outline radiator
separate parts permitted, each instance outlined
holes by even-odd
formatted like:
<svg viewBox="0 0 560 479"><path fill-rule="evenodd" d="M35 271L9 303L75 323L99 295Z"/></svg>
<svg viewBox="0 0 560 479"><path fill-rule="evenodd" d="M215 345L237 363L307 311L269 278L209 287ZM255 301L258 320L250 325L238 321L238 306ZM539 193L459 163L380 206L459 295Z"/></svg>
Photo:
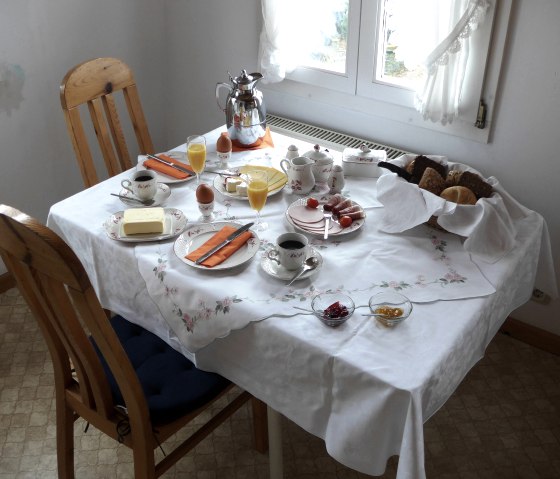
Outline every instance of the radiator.
<svg viewBox="0 0 560 479"><path fill-rule="evenodd" d="M394 159L408 152L397 148L381 144L369 139L360 138L343 133L285 118L271 114L267 114L266 118L267 124L271 130L309 142L314 143L319 143L321 147L325 147L341 151L346 147L357 148L364 144L372 150L377 150L381 149L386 150L388 159Z"/></svg>

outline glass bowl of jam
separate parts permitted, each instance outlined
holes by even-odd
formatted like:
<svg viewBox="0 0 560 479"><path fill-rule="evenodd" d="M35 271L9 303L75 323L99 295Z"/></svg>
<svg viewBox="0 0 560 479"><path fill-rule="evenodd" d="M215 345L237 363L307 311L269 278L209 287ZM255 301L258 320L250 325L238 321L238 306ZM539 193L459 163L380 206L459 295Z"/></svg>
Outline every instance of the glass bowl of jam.
<svg viewBox="0 0 560 479"><path fill-rule="evenodd" d="M372 296L369 301L369 307L372 315L381 323L386 326L391 327L404 321L410 314L413 308L412 304L408 298L402 294L391 291L385 291Z"/></svg>
<svg viewBox="0 0 560 479"><path fill-rule="evenodd" d="M355 305L351 297L341 293L324 293L315 296L311 304L314 313L325 325L332 327L336 327L342 324L354 313Z"/></svg>

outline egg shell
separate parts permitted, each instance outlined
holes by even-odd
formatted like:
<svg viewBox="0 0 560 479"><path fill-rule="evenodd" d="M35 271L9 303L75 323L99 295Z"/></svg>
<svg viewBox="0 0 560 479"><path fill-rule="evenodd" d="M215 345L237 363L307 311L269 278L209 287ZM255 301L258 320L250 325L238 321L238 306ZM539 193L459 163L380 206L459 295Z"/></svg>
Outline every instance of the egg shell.
<svg viewBox="0 0 560 479"><path fill-rule="evenodd" d="M200 184L196 190L196 198L199 203L206 204L211 203L214 199L214 193L211 187L205 184Z"/></svg>

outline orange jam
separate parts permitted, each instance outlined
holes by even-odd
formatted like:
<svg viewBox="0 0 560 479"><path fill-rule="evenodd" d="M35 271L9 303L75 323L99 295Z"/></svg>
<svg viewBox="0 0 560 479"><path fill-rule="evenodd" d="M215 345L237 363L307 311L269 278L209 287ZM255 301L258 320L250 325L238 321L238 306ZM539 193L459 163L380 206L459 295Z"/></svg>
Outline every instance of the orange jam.
<svg viewBox="0 0 560 479"><path fill-rule="evenodd" d="M375 309L374 313L377 314L383 315L384 317L388 319L397 318L403 315L404 312L402 308L385 306L380 306Z"/></svg>

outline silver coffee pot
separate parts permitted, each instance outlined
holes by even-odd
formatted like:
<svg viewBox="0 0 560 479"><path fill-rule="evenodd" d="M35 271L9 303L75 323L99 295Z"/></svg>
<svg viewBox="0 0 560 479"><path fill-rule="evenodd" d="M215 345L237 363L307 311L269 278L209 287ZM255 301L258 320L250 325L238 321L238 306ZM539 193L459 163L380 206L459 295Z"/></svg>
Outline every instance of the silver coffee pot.
<svg viewBox="0 0 560 479"><path fill-rule="evenodd" d="M226 124L231 140L243 146L255 146L259 145L266 133L266 110L262 93L256 89L256 85L264 76L258 72L247 74L246 70L242 70L241 75L235 78L228 72L230 83L216 83L216 100L219 107L226 115ZM225 109L220 105L220 91L223 87L228 90Z"/></svg>

